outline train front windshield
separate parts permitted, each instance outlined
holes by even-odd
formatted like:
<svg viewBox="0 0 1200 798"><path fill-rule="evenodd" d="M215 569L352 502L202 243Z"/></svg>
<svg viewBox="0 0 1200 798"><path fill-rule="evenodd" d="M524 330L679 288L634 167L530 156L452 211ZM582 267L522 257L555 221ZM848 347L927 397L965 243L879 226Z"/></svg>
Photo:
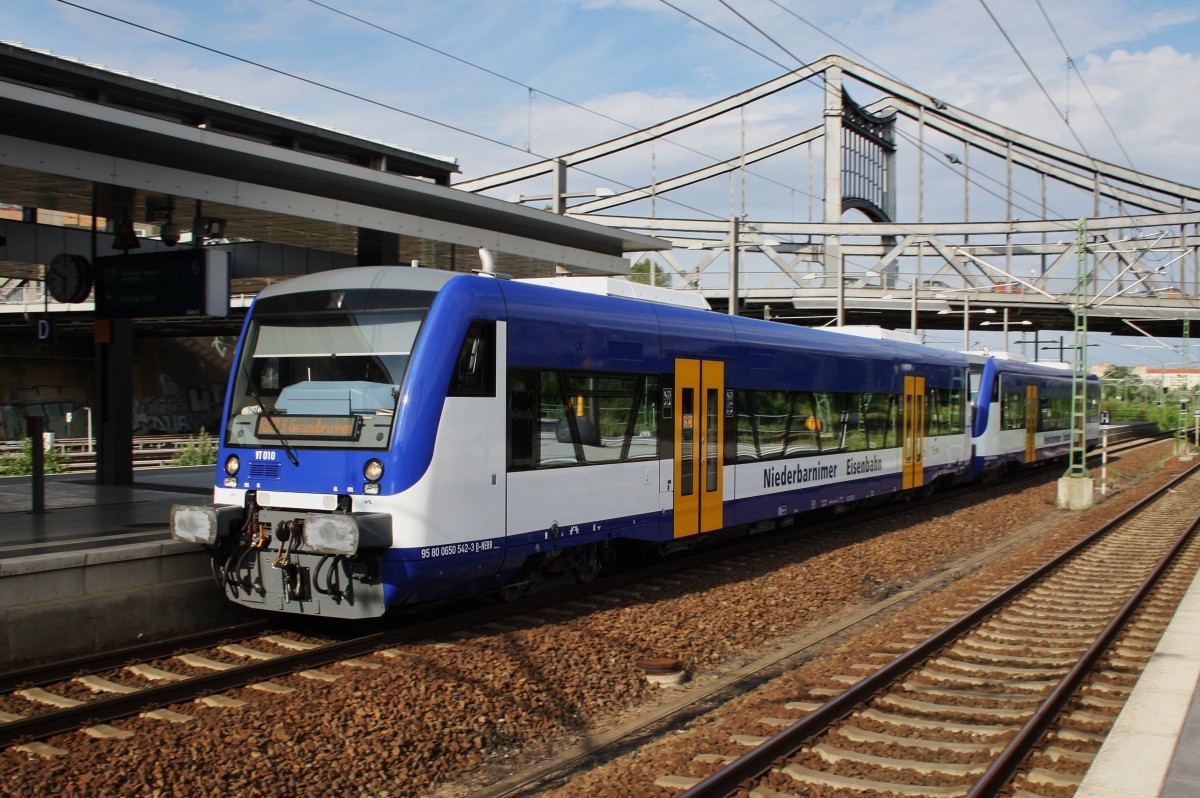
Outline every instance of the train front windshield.
<svg viewBox="0 0 1200 798"><path fill-rule="evenodd" d="M413 346L434 294L422 292L376 290L319 292L271 297L257 302L244 338L235 376L225 439L226 445L262 447L383 449L388 448L397 402Z"/></svg>

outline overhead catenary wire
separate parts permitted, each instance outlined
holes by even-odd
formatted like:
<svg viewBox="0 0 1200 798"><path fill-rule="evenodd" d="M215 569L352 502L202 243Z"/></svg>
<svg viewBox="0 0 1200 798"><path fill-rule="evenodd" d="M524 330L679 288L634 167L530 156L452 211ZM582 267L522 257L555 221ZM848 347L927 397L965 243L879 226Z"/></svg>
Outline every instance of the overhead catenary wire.
<svg viewBox="0 0 1200 798"><path fill-rule="evenodd" d="M395 37L421 48L484 73L527 90L530 99L528 113L529 138L531 143L533 138L533 117L532 96L538 95L563 104L626 128L631 131L638 131L642 128L614 116L589 107L582 103L573 101L568 98L529 84L503 73L492 69L438 47L434 47L413 37L379 24L360 16L344 11L321 0L307 0L312 5L321 7L330 12L367 26L386 35ZM716 163L726 160L665 137L664 142L695 155L700 156ZM801 191L797 188L751 169L746 169L746 173L759 180L763 180L790 191ZM666 196L666 201L714 218L720 218L719 214L695 208ZM580 168L581 173L628 188L635 188L603 176ZM776 65L788 72L787 67L775 61ZM531 151L528 141L525 150Z"/></svg>
<svg viewBox="0 0 1200 798"><path fill-rule="evenodd" d="M726 32L707 22L688 11L681 8L668 0L659 0L661 3L740 47L749 51L765 59L786 72L791 72L795 70ZM795 56L788 51L788 55L795 59Z"/></svg>
<svg viewBox="0 0 1200 798"><path fill-rule="evenodd" d="M1102 107L1091 90L1084 76L1083 72L1078 69L1075 62L1040 0L1035 0L1037 5L1069 64L1069 68L1074 72L1113 139L1130 167L1136 169L1132 159L1126 150L1120 138L1110 122Z"/></svg>
<svg viewBox="0 0 1200 798"><path fill-rule="evenodd" d="M465 65L526 89L531 97L536 93L632 130L638 130L636 126L556 94L547 91L425 43L419 40L344 11L319 0L307 0L312 4ZM795 70L667 0L660 0L664 5L786 71L790 72ZM801 66L807 65L805 61L747 17L724 0L718 0L723 6ZM874 66L885 75L895 76L831 34L778 3L777 0L771 0L772 3L798 20ZM745 170L746 174L768 181L786 189L810 196L810 192L785 184L751 170ZM666 142L716 162L723 160L664 137ZM666 197L667 201L716 218L721 216L692 207ZM969 182L996 196L994 192L968 175ZM581 173L590 175L602 180L609 178L580 168Z"/></svg>
<svg viewBox="0 0 1200 798"><path fill-rule="evenodd" d="M1097 159L1092 155L1065 113L1058 105L1037 75L1014 41L987 4L987 0L979 0L980 4L1024 67L1056 113L1078 146L1082 155L1095 164ZM1112 184L1106 179L1100 178L1107 186ZM1118 207L1124 207L1124 203L1118 200ZM1051 24L1052 30L1057 38L1057 33ZM1059 39L1060 46L1063 44ZM1048 23L1050 18L1046 17ZM1069 52L1067 56L1070 59ZM1099 169L1097 173L1099 178Z"/></svg>
<svg viewBox="0 0 1200 798"><path fill-rule="evenodd" d="M774 45L788 56L802 65L805 62L797 56L789 49L755 23L724 0L718 0L722 6L726 8L759 34Z"/></svg>
<svg viewBox="0 0 1200 798"><path fill-rule="evenodd" d="M852 54L861 62L872 67L882 74L886 75L899 82L903 82L900 78L883 66L874 61L868 56L809 20L801 16L791 9L785 6L777 0L768 0L775 6L800 22L831 41L843 50Z"/></svg>
<svg viewBox="0 0 1200 798"><path fill-rule="evenodd" d="M1085 157L1094 162L1095 160L1073 126L1069 123L1069 119L1052 96L1020 49L988 5L987 0L978 0L986 13L1036 85L1065 126Z"/></svg>
<svg viewBox="0 0 1200 798"><path fill-rule="evenodd" d="M458 133L525 154L531 154L541 159L549 160L555 156L532 152L528 147L514 144L427 116L403 109L381 101L226 51L178 36L97 10L69 0L55 0L61 4L192 47L325 90ZM704 215L723 219L721 214L715 214L666 197L664 200ZM636 188L618 180L583 170L581 172L629 189Z"/></svg>
<svg viewBox="0 0 1200 798"><path fill-rule="evenodd" d="M166 32L97 10L69 0L56 0L58 3L192 47L294 80L421 121L432 124L506 148L523 151L522 147L410 111L340 88L207 45L177 36Z"/></svg>
<svg viewBox="0 0 1200 798"><path fill-rule="evenodd" d="M384 102L251 59L108 14L69 0L57 0L63 4L190 46L363 102L500 146L542 158L550 157L533 152L531 145L532 133L523 146L514 144L427 116L403 109ZM415 45L510 83L525 88L531 98L536 93L631 129L637 128L610 115L599 112L543 89L538 88L375 23L360 16L348 13L320 0L308 0L314 5ZM667 6L786 70L787 66L665 0L660 0ZM721 0L725 7L799 63L804 61L727 3ZM665 195L663 200L712 218L723 218L723 215L692 206ZM579 168L580 173L629 189L634 187L593 171ZM749 174L792 191L805 191L756 173L752 170L745 170ZM669 143L715 161L721 160L684 145L665 139Z"/></svg>
<svg viewBox="0 0 1200 798"><path fill-rule="evenodd" d="M306 0L311 4L369 27L383 34L394 37L426 50L524 89L528 92L530 139L532 141L532 99L535 95L547 98L633 131L641 130L638 126L560 95L535 86L447 51L354 14L347 12L320 0ZM725 160L664 136L664 142L717 163ZM753 170L746 170L749 175L792 191L799 189ZM666 201L720 219L720 215L698 209L666 197ZM581 173L609 182L617 183L626 188L636 188L597 174L580 169ZM525 150L531 153L530 142L526 142Z"/></svg>
<svg viewBox="0 0 1200 798"><path fill-rule="evenodd" d="M58 0L60 3L191 46L364 102L503 147L541 158L553 157L532 153L529 141L522 146L506 142L468 129L419 114L246 58L103 13L69 0ZM526 84L500 73L420 42L361 18L340 11L327 3L309 0L314 5L348 17L376 29L398 37L514 84L527 87L527 91L534 92L630 128L637 129L611 116ZM705 22L666 0L660 0L667 6L765 59L780 68L788 69L785 65L770 56ZM723 0L721 4L798 62L803 60L781 43L769 36L756 24ZM711 218L724 218L725 214L715 213L686 204L664 194L662 198L668 202ZM811 192L775 180L747 169L748 174L763 180L767 180L792 192L798 191L811 197ZM598 173L577 167L580 173L627 188L634 188L622 182ZM708 158L713 157L665 138L667 142ZM982 185L968 175L966 179L974 185ZM814 27L809 21L799 18L807 25ZM660 192L654 192L653 197L657 199Z"/></svg>
<svg viewBox="0 0 1200 798"><path fill-rule="evenodd" d="M979 1L1007 42L1065 124L1085 157L1092 161L1096 161L1070 124L1069 120L1050 95L1029 63L984 0ZM858 57L865 63L870 64L883 74L898 80L889 70L875 63L849 45L775 0L769 0L773 5ZM717 1L759 34L799 63L805 63L802 59L725 0ZM1080 73L1075 70L1089 96L1127 160L1132 164L1117 135ZM665 0L659 1L695 21L731 40L731 36ZM1069 61L1070 55L1039 0L1035 0ZM991 195L995 193L965 173L959 173L964 175L968 183L979 187ZM748 45L741 45L773 63L778 64L774 59ZM898 134L911 141L912 137L897 128ZM1117 200L1118 207L1124 207L1124 202ZM1040 211L1025 210L1040 215Z"/></svg>

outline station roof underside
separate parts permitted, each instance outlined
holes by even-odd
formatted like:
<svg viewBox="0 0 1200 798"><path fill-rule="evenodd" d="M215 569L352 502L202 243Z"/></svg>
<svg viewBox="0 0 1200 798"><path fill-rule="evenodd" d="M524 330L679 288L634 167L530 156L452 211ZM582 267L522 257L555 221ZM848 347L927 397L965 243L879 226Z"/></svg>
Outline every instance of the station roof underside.
<svg viewBox="0 0 1200 798"><path fill-rule="evenodd" d="M153 226L170 220L191 230L194 217L217 218L223 223L223 244L231 245L232 292L252 294L271 281L294 274L363 263L363 242L383 239L384 261L467 271L480 267L479 247L491 250L498 271L518 276L552 276L558 268L581 274L623 274L629 269L623 253L669 248L668 242L449 188L450 176L459 170L454 160L404 150L236 104L0 42L0 203L13 207L80 216L83 228L42 223L28 215L0 220L0 280L42 282L46 263L62 252L90 257L115 253L113 233L89 229L93 217ZM165 247L158 239L142 238L136 252L151 252ZM47 309L82 312L82 307Z"/></svg>

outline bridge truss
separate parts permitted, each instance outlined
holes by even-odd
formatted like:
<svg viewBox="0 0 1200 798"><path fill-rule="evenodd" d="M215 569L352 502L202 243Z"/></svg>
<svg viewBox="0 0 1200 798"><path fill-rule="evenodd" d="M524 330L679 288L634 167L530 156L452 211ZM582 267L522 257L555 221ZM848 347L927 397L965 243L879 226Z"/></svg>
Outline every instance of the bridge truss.
<svg viewBox="0 0 1200 798"><path fill-rule="evenodd" d="M988 324L1070 331L1081 288L1092 328L1120 334L1179 337L1200 306L1200 189L1092 158L972 114L843 57L833 55L728 98L632 133L505 172L460 183L455 187L481 193L550 187L548 210L665 238L674 248L645 255L681 289L703 292L716 308L807 324L871 323L896 328L947 328ZM793 103L820 120L798 132L768 138L667 177L596 196L568 191L568 175L590 175L639 160L635 153L650 147L652 164L673 139L685 138L703 125L727 125L735 114L744 121L756 103ZM665 218L657 212L675 196L693 198L728 181L731 211L723 217L694 212ZM746 200L747 175L774 191L783 179L810 189L790 189L793 202ZM796 193L808 195L809 219L799 220L794 209ZM692 209L687 198L672 207Z"/></svg>

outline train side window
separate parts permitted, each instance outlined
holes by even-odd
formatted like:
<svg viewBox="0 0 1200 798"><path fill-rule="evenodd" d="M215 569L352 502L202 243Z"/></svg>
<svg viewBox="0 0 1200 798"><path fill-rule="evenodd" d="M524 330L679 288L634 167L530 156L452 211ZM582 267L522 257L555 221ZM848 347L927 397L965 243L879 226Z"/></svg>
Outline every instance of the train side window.
<svg viewBox="0 0 1200 798"><path fill-rule="evenodd" d="M875 393L867 395L865 415L864 432L867 449L878 449L894 447L898 438L897 430L899 403L896 394Z"/></svg>
<svg viewBox="0 0 1200 798"><path fill-rule="evenodd" d="M814 394L806 392L792 392L788 394L789 401L788 412L786 419L786 437L784 445L784 456L815 454L821 453L821 434L827 424L821 413L821 408L814 403Z"/></svg>
<svg viewBox="0 0 1200 798"><path fill-rule="evenodd" d="M870 404L872 395L868 393L855 393L842 395L840 419L841 434L840 447L846 451L858 451L871 449L872 436L869 427Z"/></svg>
<svg viewBox="0 0 1200 798"><path fill-rule="evenodd" d="M1026 425L1026 393L1025 386L1022 382L1005 379L1001 389L1001 430L1008 430L1024 429Z"/></svg>
<svg viewBox="0 0 1200 798"><path fill-rule="evenodd" d="M590 463L610 463L657 456L657 447L652 428L643 418L642 404L657 395L657 383L655 379L631 374L563 374L565 412L558 425L559 441L569 440L575 444L579 461ZM657 414L656 408L650 406L647 410L651 418Z"/></svg>
<svg viewBox="0 0 1200 798"><path fill-rule="evenodd" d="M660 454L660 379L657 375L563 372L554 370L512 369L509 373L509 430L510 469L515 470L623 462L658 458Z"/></svg>
<svg viewBox="0 0 1200 798"><path fill-rule="evenodd" d="M539 373L540 388L539 407L540 429L537 468L580 463L580 456L576 445L579 431L590 441L596 434L595 427L574 419L578 401L566 394L558 372L546 370Z"/></svg>
<svg viewBox="0 0 1200 798"><path fill-rule="evenodd" d="M514 370L509 373L509 395L508 402L509 436L508 442L510 470L526 470L536 467L538 445L538 431L540 424L538 396L538 376L536 371Z"/></svg>
<svg viewBox="0 0 1200 798"><path fill-rule="evenodd" d="M457 356L448 394L452 396L494 397L496 388L495 373L495 324L488 322L476 322L470 326Z"/></svg>
<svg viewBox="0 0 1200 798"><path fill-rule="evenodd" d="M792 398L789 394L779 391L757 391L752 394L752 400L747 403L751 409L747 419L754 426L751 436L743 436L743 441L748 437L756 446L757 459L771 459L782 457L786 451L791 415Z"/></svg>
<svg viewBox="0 0 1200 798"><path fill-rule="evenodd" d="M960 387L928 387L926 391L927 421L927 435L931 437L961 433L964 429L965 417L964 411L965 397Z"/></svg>
<svg viewBox="0 0 1200 798"><path fill-rule="evenodd" d="M1071 425L1071 399L1069 395L1062 396L1052 396L1040 399L1039 431L1052 431L1070 429ZM1055 386L1062 392L1063 386Z"/></svg>
<svg viewBox="0 0 1200 798"><path fill-rule="evenodd" d="M835 451L863 451L896 446L900 402L894 394L876 393L752 391L738 390L736 397L736 424L733 461L741 463L782 458L814 456ZM957 406L948 412L949 424L958 424L961 432L962 410ZM945 392L952 402L955 396L961 397L961 389L949 389Z"/></svg>
<svg viewBox="0 0 1200 798"><path fill-rule="evenodd" d="M818 452L826 452L846 449L848 428L852 414L850 398L853 394L828 392L813 392L812 397L814 414L803 420L804 428L811 432Z"/></svg>
<svg viewBox="0 0 1200 798"><path fill-rule="evenodd" d="M755 409L755 393L744 390L737 390L736 402L737 406L734 462L753 462L763 458L763 446L761 440L758 419Z"/></svg>

